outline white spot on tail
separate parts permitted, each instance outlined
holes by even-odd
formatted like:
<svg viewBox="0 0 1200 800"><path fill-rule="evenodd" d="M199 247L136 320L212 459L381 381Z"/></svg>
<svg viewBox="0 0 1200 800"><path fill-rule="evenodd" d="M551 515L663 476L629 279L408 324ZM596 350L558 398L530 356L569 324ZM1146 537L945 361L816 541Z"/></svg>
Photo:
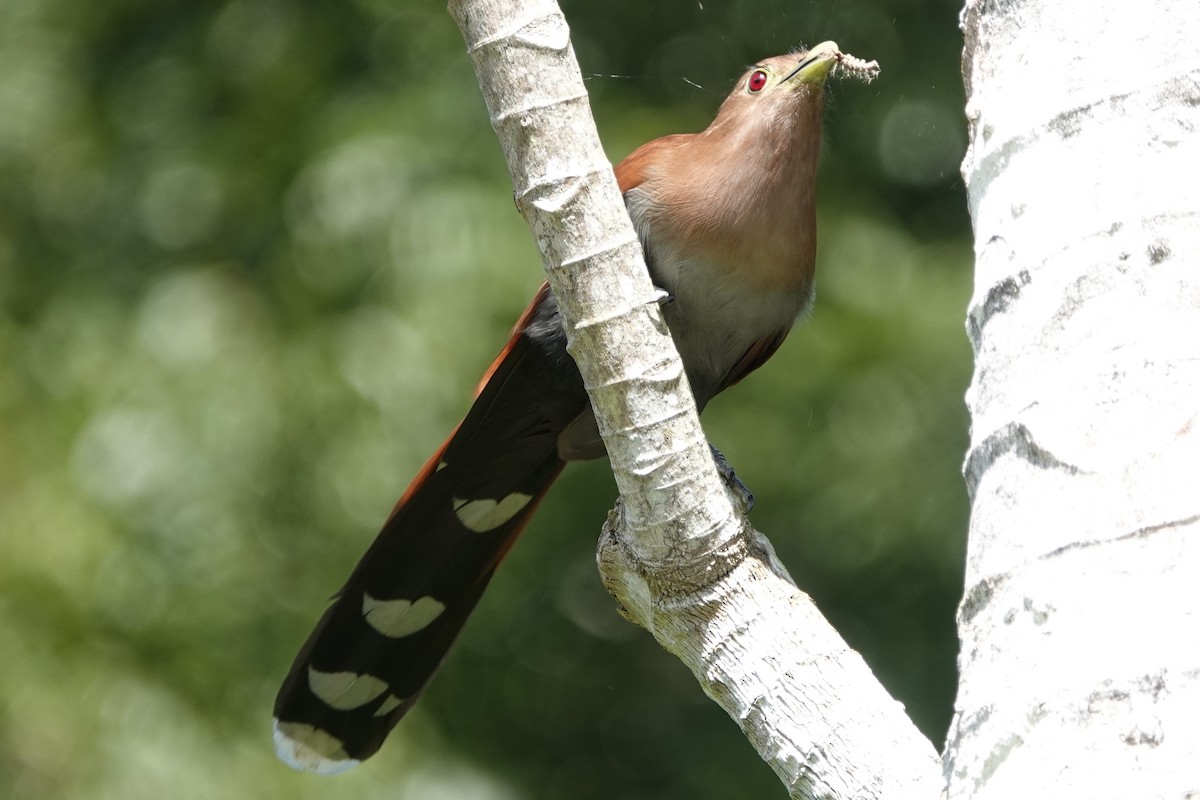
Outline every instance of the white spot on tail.
<svg viewBox="0 0 1200 800"><path fill-rule="evenodd" d="M435 472L439 472L447 466L447 462L443 461L440 461L435 470Z"/></svg>
<svg viewBox="0 0 1200 800"><path fill-rule="evenodd" d="M392 600L379 600L364 592L362 609L366 621L377 631L385 636L396 638L407 636L422 630L437 618L446 609L444 604L430 596L424 596L412 601L402 599Z"/></svg>
<svg viewBox="0 0 1200 800"><path fill-rule="evenodd" d="M275 751L279 759L293 769L328 775L340 773L360 763L358 759L350 758L344 749L342 741L324 731L303 723L282 722L275 718L273 722L273 736Z"/></svg>
<svg viewBox="0 0 1200 800"><path fill-rule="evenodd" d="M495 529L510 521L532 500L532 496L514 491L498 502L491 499L467 500L455 498L453 502L455 512L460 522L469 529L478 533L484 533Z"/></svg>
<svg viewBox="0 0 1200 800"><path fill-rule="evenodd" d="M352 710L368 703L377 698L389 688L386 682L373 676L351 672L321 672L309 666L308 677L309 686L314 695L331 707L338 710Z"/></svg>
<svg viewBox="0 0 1200 800"><path fill-rule="evenodd" d="M385 716L400 706L405 700L394 695L389 695L372 716L377 717L381 717Z"/></svg>

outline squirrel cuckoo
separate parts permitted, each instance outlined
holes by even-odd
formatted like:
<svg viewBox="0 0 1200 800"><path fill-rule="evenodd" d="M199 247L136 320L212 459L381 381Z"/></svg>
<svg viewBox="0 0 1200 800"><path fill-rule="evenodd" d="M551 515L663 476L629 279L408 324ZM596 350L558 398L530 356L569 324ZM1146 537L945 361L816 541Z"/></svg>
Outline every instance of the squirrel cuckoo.
<svg viewBox="0 0 1200 800"><path fill-rule="evenodd" d="M554 298L543 284L486 375L464 420L420 471L296 657L275 702L275 745L279 757L293 767L324 773L339 772L373 754L433 677L501 560L566 462L605 455L578 370L569 355ZM718 393L764 363L777 349L812 298L815 255L815 188L825 80L844 54L827 41L807 51L764 59L744 73L705 131L657 138L634 151L614 169L654 282L674 299L662 308L700 410Z"/></svg>

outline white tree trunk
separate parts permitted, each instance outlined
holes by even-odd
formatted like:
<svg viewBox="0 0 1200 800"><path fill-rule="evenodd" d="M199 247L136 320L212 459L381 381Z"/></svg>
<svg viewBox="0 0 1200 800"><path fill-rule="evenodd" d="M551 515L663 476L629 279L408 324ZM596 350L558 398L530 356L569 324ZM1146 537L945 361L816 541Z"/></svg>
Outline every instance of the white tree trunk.
<svg viewBox="0 0 1200 800"><path fill-rule="evenodd" d="M978 360L968 399L973 420L971 448L964 468L973 500L965 596L960 611L960 688L945 761L952 798L1200 798L1200 115L1200 3L1165 0L969 1L964 17L970 148L964 165L976 242L976 286L967 324Z"/></svg>
<svg viewBox="0 0 1200 800"><path fill-rule="evenodd" d="M613 466L622 499L606 526L599 553L601 572L623 611L690 667L706 692L729 712L796 798L914 798L935 796L940 781L935 752L866 668L791 581L764 538L751 529L719 483L679 359L661 317L637 242L594 128L587 97L563 19L553 0L451 0L450 8L464 34L516 188L517 203L534 233Z"/></svg>

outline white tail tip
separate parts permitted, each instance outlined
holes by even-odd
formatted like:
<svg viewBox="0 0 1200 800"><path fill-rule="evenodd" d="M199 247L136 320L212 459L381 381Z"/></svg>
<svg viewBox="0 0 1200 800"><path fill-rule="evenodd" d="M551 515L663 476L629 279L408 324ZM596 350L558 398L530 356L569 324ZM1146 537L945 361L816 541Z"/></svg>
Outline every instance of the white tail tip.
<svg viewBox="0 0 1200 800"><path fill-rule="evenodd" d="M351 758L346 754L341 741L322 730L302 723L284 722L273 719L273 736L275 751L278 758L293 769L325 775L339 774L360 763L358 759Z"/></svg>

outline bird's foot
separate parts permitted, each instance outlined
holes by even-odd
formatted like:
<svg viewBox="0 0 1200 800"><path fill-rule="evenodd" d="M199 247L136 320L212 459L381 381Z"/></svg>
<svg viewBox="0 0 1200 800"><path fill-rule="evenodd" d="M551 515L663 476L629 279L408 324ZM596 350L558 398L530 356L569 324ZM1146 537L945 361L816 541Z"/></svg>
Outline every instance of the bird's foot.
<svg viewBox="0 0 1200 800"><path fill-rule="evenodd" d="M755 498L753 492L740 480L724 455L714 446L710 442L710 447L719 475L726 484L741 500L746 513L752 511L755 505Z"/></svg>

